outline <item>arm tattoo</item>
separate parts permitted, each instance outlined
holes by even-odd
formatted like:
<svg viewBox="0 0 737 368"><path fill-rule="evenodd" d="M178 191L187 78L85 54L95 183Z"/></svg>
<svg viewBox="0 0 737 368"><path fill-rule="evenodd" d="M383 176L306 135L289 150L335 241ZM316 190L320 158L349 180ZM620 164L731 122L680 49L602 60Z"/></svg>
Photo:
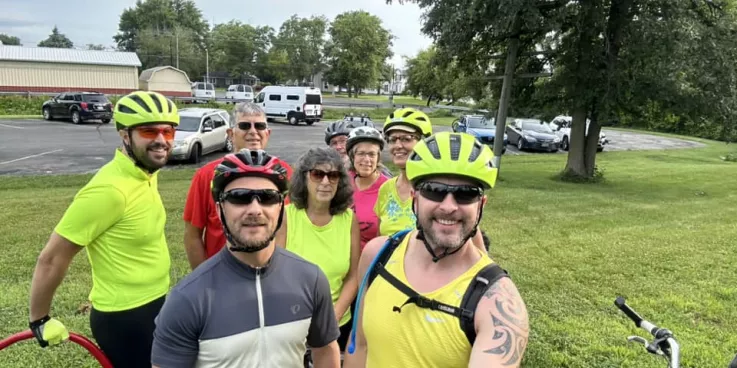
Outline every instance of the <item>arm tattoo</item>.
<svg viewBox="0 0 737 368"><path fill-rule="evenodd" d="M494 307L489 313L494 326L493 347L483 352L492 355L497 355L504 360L503 366L517 366L520 362L527 343L529 324L527 317L526 310L518 291L508 282L498 282L493 285L485 292L484 296L494 302Z"/></svg>

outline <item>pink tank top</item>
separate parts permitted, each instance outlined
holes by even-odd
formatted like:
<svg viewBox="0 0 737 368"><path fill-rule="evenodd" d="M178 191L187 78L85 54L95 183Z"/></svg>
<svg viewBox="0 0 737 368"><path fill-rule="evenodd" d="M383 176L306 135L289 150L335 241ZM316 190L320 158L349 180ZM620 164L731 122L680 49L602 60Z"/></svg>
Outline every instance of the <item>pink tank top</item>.
<svg viewBox="0 0 737 368"><path fill-rule="evenodd" d="M378 236L378 230L379 220L374 211L374 207L378 197L379 190L382 184L389 178L382 174L370 187L362 191L358 189L355 183L355 179L352 181L354 190L353 198L354 204L353 208L359 223L360 233L360 249L362 251L366 243L372 239Z"/></svg>

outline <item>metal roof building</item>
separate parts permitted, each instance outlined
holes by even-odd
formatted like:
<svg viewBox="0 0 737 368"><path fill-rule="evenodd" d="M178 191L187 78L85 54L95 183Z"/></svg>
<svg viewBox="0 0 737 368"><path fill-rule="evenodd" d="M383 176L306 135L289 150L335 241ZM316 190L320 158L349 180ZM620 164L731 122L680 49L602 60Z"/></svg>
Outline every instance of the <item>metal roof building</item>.
<svg viewBox="0 0 737 368"><path fill-rule="evenodd" d="M153 68L147 69L141 72L139 79L139 86L141 90L155 91L163 94L167 96L192 97L192 82L188 77L187 73L172 66L159 66Z"/></svg>
<svg viewBox="0 0 737 368"><path fill-rule="evenodd" d="M81 91L92 90L108 94L124 94L138 89L138 69L142 65L135 52L99 51L55 48L0 45L0 92L37 92L54 93L68 91Z"/></svg>

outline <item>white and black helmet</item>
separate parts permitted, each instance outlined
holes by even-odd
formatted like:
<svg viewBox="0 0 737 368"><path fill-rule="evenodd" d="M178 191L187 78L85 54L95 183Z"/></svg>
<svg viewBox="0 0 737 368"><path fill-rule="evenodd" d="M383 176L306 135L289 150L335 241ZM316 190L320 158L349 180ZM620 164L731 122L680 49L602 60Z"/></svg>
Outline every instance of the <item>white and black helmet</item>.
<svg viewBox="0 0 737 368"><path fill-rule="evenodd" d="M373 127L369 126L361 126L351 130L349 134L348 139L346 143L346 151L350 152L353 147L358 143L365 141L370 141L378 144L381 150L383 150L385 143L385 141L381 132Z"/></svg>
<svg viewBox="0 0 737 368"><path fill-rule="evenodd" d="M344 120L342 121L336 121L331 123L326 127L325 132L325 141L327 145L330 145L330 140L337 136L343 135L348 136L350 132L354 127L353 122Z"/></svg>

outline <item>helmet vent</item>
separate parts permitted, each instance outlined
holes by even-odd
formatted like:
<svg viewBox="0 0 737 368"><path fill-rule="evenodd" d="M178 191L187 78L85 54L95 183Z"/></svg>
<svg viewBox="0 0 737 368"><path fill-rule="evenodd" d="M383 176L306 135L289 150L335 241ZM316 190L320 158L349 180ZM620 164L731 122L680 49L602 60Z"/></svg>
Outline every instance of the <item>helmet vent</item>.
<svg viewBox="0 0 737 368"><path fill-rule="evenodd" d="M149 95L152 99L153 100L155 105L156 105L157 111L161 112L162 110L162 106L160 101L158 97L152 93L149 93Z"/></svg>
<svg viewBox="0 0 737 368"><path fill-rule="evenodd" d="M168 109L169 109L168 112L170 113L174 111L174 109L172 101L169 99L167 99Z"/></svg>
<svg viewBox="0 0 737 368"><path fill-rule="evenodd" d="M150 113L152 112L148 105L139 97L141 96L133 95L129 98L133 101L139 104L146 112Z"/></svg>
<svg viewBox="0 0 737 368"><path fill-rule="evenodd" d="M459 159L460 152L461 148L461 138L459 135L455 134L451 134L449 138L451 160L456 161Z"/></svg>
<svg viewBox="0 0 737 368"><path fill-rule="evenodd" d="M430 151L434 158L438 160L441 159L441 156L438 144L435 137L430 137L425 141L428 149Z"/></svg>
<svg viewBox="0 0 737 368"><path fill-rule="evenodd" d="M414 113L414 111L408 110L407 112L406 110L402 117L405 118L409 117L410 115Z"/></svg>
<svg viewBox="0 0 737 368"><path fill-rule="evenodd" d="M122 113L131 114L136 114L136 112L129 107L125 105L120 105L119 103L118 107L118 111Z"/></svg>
<svg viewBox="0 0 737 368"><path fill-rule="evenodd" d="M420 116L420 117L415 118L420 121L427 121L424 117Z"/></svg>
<svg viewBox="0 0 737 368"><path fill-rule="evenodd" d="M471 152L468 160L469 162L473 162L478 158L482 151L482 149L481 144L477 141L475 141Z"/></svg>

